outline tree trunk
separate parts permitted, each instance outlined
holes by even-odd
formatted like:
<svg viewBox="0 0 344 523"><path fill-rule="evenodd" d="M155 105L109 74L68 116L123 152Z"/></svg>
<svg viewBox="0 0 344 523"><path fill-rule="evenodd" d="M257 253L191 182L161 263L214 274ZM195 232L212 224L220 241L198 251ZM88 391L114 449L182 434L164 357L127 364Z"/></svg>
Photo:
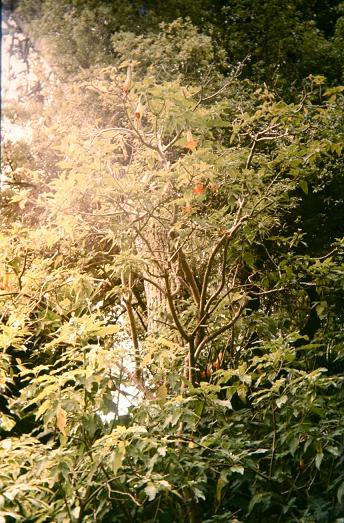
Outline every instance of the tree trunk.
<svg viewBox="0 0 344 523"><path fill-rule="evenodd" d="M158 335L161 329L166 323L168 308L164 278L165 271L168 270L168 261L169 255L168 240L166 236L166 230L154 223L146 233L144 239L140 238L138 250L147 261L147 268L144 275L144 287L146 299L147 311L147 333L150 335L154 334Z"/></svg>

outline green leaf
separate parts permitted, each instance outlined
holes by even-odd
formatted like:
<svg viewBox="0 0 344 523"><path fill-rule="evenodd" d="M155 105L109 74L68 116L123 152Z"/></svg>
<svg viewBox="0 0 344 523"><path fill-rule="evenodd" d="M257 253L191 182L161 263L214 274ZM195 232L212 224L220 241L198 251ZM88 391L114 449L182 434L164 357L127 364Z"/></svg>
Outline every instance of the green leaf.
<svg viewBox="0 0 344 523"><path fill-rule="evenodd" d="M321 451L316 454L315 463L317 469L320 470L320 468L324 455L322 451Z"/></svg>
<svg viewBox="0 0 344 523"><path fill-rule="evenodd" d="M308 193L308 183L304 180L300 180L299 185L303 192L307 195Z"/></svg>
<svg viewBox="0 0 344 523"><path fill-rule="evenodd" d="M230 399L225 400L215 399L214 402L216 404L227 409L233 410L232 409L232 404L230 400Z"/></svg>
<svg viewBox="0 0 344 523"><path fill-rule="evenodd" d="M270 493L264 493L266 492L262 493L259 493L253 496L249 504L248 510L248 514L250 514L257 503L258 504L262 503L266 504L270 501L271 495Z"/></svg>
<svg viewBox="0 0 344 523"><path fill-rule="evenodd" d="M67 433L65 433L65 429L67 422L67 414L65 410L61 407L59 406L56 411L56 425L60 432L64 435Z"/></svg>
<svg viewBox="0 0 344 523"><path fill-rule="evenodd" d="M250 267L254 267L255 259L254 255L250 252L249 251L245 251L243 257L245 261Z"/></svg>
<svg viewBox="0 0 344 523"><path fill-rule="evenodd" d="M326 301L321 301L317 306L316 304L316 310L317 314L321 320L322 319L326 316L327 306L328 308L328 306Z"/></svg>
<svg viewBox="0 0 344 523"><path fill-rule="evenodd" d="M164 480L160 480L159 483L159 485L165 489L170 490L171 490L171 485L168 481Z"/></svg>
<svg viewBox="0 0 344 523"><path fill-rule="evenodd" d="M247 386L242 383L237 387L236 391L241 400L245 403L246 403L247 393L247 389L248 391Z"/></svg>
<svg viewBox="0 0 344 523"><path fill-rule="evenodd" d="M241 300L245 295L243 294L245 293L239 292L233 292L235 293L231 294L231 301L234 302Z"/></svg>
<svg viewBox="0 0 344 523"><path fill-rule="evenodd" d="M337 447L330 446L326 446L325 449L328 452L335 456L340 456L340 449Z"/></svg>
<svg viewBox="0 0 344 523"><path fill-rule="evenodd" d="M299 438L300 437L296 436L289 442L289 450L292 456L293 455L294 455L297 448L298 448L299 444Z"/></svg>
<svg viewBox="0 0 344 523"><path fill-rule="evenodd" d="M342 499L344 495L344 482L342 482L337 491L337 495L338 503L340 504L342 503Z"/></svg>
<svg viewBox="0 0 344 523"><path fill-rule="evenodd" d="M225 485L228 483L227 472L223 471L221 471L221 472L216 485L216 491L215 495L217 503L220 504L221 502L222 495L222 491Z"/></svg>

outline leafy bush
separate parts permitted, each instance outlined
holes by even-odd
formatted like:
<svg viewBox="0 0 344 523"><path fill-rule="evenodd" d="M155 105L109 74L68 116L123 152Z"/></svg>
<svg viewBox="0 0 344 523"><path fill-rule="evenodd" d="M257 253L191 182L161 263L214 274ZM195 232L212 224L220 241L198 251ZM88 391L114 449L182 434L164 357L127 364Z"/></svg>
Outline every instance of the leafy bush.
<svg viewBox="0 0 344 523"><path fill-rule="evenodd" d="M269 89L217 71L204 76L215 55L209 38L197 32L190 22L178 20L142 37L127 33L111 38L122 67L94 65L55 89L52 103L27 113L33 133L32 144L6 143L2 161L7 177L1 188L0 279L1 320L0 401L0 517L2 521L111 522L257 522L274 521L334 522L343 517L343 291L344 283L342 226L331 219L331 211L342 207L343 87L327 87L324 76L309 76L299 100L289 104ZM204 54L193 59L202 42ZM206 81L197 86L200 71ZM175 67L175 56L184 61Z"/></svg>

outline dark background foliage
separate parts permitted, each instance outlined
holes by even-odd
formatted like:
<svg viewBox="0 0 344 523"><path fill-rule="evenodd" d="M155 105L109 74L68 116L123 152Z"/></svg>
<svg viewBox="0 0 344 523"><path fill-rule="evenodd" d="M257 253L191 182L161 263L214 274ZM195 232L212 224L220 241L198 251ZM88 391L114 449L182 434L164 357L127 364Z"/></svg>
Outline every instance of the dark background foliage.
<svg viewBox="0 0 344 523"><path fill-rule="evenodd" d="M1 189L1 270L0 454L0 521L113 522L266 522L341 523L344 517L343 332L344 250L343 117L344 3L332 0L288 0L82 1L20 0L14 15L60 78L48 104L36 99L4 108L10 119L31 122L33 142L3 143L2 163L8 179ZM119 406L133 391L138 397L124 414ZM134 361L128 364L125 354L134 347Z"/></svg>

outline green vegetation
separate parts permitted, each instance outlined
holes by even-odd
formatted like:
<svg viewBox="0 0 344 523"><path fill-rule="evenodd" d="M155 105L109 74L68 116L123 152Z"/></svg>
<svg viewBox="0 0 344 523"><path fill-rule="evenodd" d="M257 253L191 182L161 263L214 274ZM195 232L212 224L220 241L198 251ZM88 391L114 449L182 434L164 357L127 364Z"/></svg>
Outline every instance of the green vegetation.
<svg viewBox="0 0 344 523"><path fill-rule="evenodd" d="M23 109L19 104L6 109L9 117L30 121L33 131L32 143L3 143L2 163L8 178L1 188L0 277L1 328L0 333L0 522L158 522L165 523L266 522L341 523L344 519L344 396L343 307L344 273L343 90L340 85L343 48L341 5L336 2L220 2L200 0L192 2L134 2L22 0L19 11L57 69L60 80L49 104L32 98ZM122 406L134 394L133 404L125 414Z"/></svg>

